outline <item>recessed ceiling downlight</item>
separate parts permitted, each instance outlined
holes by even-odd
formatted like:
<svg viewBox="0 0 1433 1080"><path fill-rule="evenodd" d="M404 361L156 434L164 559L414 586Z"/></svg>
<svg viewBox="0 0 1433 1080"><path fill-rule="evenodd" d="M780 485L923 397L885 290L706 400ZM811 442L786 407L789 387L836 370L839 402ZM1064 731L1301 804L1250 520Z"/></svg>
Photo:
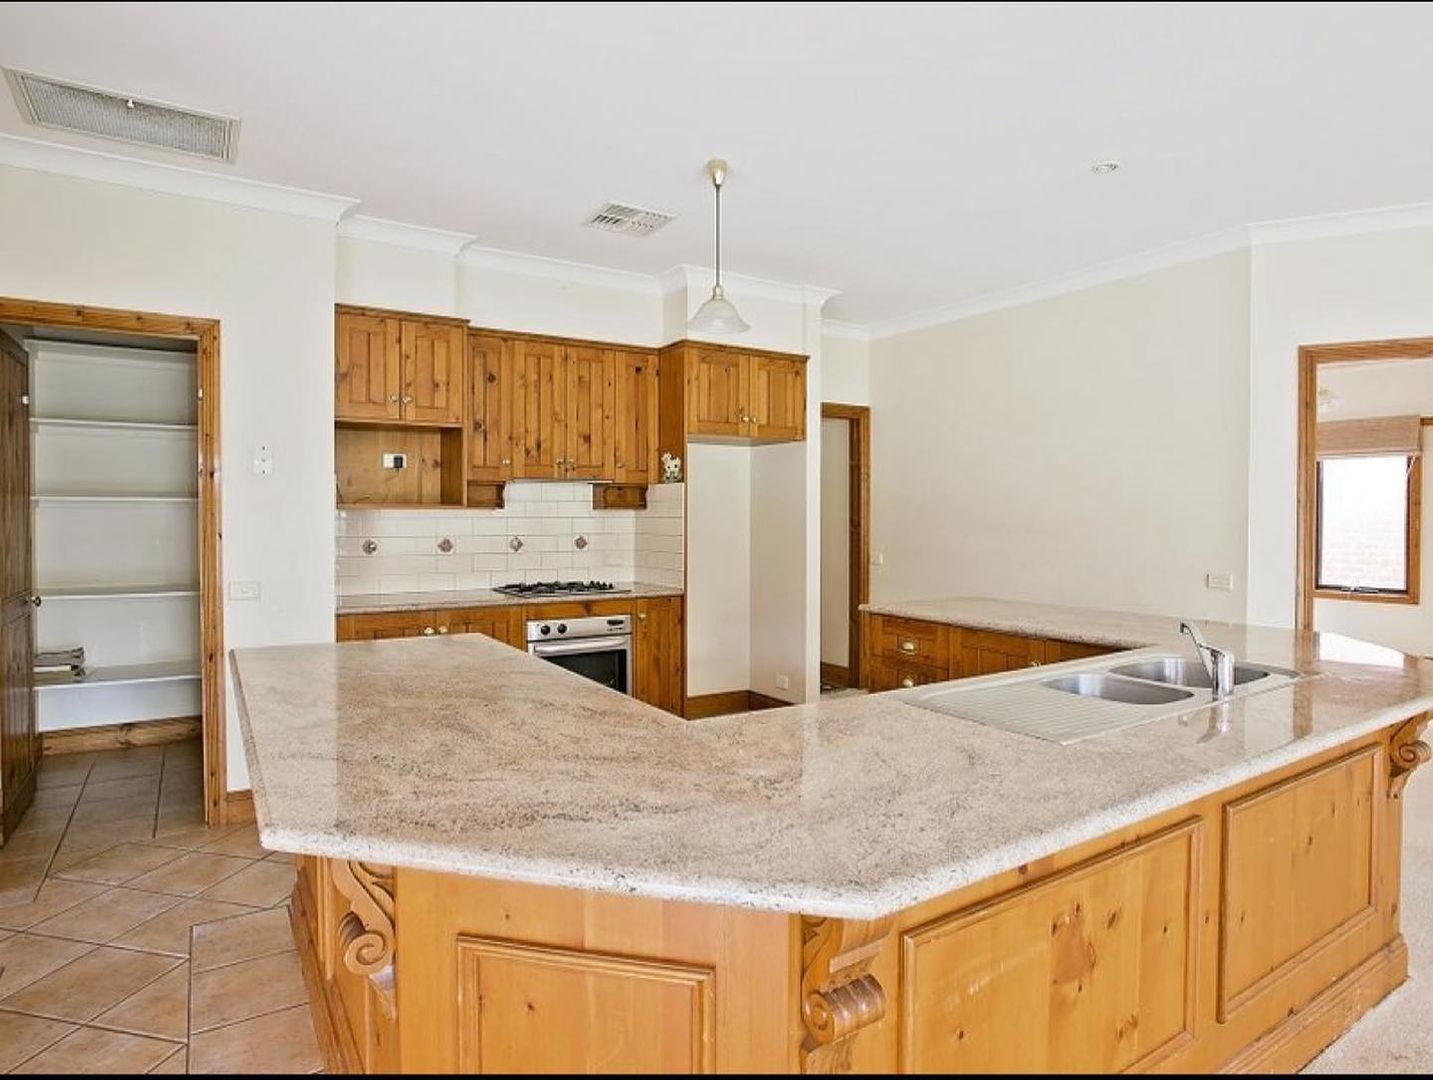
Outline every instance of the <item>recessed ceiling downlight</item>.
<svg viewBox="0 0 1433 1080"><path fill-rule="evenodd" d="M1098 175L1107 175L1118 171L1121 167L1121 163L1114 160L1104 160L1094 163L1091 167L1091 171Z"/></svg>

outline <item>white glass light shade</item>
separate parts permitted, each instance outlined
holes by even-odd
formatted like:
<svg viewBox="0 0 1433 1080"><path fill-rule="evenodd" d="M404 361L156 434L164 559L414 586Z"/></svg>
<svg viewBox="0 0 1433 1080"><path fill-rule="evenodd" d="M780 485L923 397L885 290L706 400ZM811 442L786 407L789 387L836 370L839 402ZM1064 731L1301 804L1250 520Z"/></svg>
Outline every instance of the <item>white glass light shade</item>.
<svg viewBox="0 0 1433 1080"><path fill-rule="evenodd" d="M689 329L698 333L713 334L734 334L743 332L749 329L749 324L744 321L734 306L725 296L721 285L715 285L711 297L702 304L689 320Z"/></svg>

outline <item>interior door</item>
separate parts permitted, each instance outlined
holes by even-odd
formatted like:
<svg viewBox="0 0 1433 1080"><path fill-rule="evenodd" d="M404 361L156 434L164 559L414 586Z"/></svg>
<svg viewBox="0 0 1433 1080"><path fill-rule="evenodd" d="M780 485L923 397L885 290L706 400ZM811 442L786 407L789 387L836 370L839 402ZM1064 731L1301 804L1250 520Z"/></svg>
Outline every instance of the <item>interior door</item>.
<svg viewBox="0 0 1433 1080"><path fill-rule="evenodd" d="M514 411L514 435L513 478L555 479L563 476L561 462L565 460L565 412L566 382L563 371L564 350L562 345L551 342L517 340L513 345Z"/></svg>
<svg viewBox="0 0 1433 1080"><path fill-rule="evenodd" d="M616 383L614 353L610 350L587 346L567 346L566 351L566 449L564 475L574 479L595 480L614 479L614 455L613 434Z"/></svg>
<svg viewBox="0 0 1433 1080"><path fill-rule="evenodd" d="M0 332L0 389L4 401L0 424L0 843L9 835L33 798L39 746L36 724L33 672L33 609L31 526L31 489L28 356L5 332Z"/></svg>
<svg viewBox="0 0 1433 1080"><path fill-rule="evenodd" d="M396 319L341 311L336 317L335 417L340 420L397 420L401 417L400 387L402 363L401 322Z"/></svg>
<svg viewBox="0 0 1433 1080"><path fill-rule="evenodd" d="M616 396L613 444L614 448L614 478L618 483L635 484L657 483L657 437L658 401L657 358L652 354L621 351L616 354Z"/></svg>
<svg viewBox="0 0 1433 1080"><path fill-rule="evenodd" d="M403 419L416 423L459 424L463 422L463 378L466 332L463 327L447 323L433 323L405 320L402 324L401 335L403 366Z"/></svg>

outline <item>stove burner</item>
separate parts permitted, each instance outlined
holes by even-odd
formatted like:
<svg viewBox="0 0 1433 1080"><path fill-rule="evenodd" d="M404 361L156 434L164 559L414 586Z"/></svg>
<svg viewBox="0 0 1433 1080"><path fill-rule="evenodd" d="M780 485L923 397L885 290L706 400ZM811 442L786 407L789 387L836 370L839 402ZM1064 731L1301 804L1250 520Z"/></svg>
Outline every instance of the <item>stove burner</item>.
<svg viewBox="0 0 1433 1080"><path fill-rule="evenodd" d="M516 583L494 587L494 591L507 595L524 597L626 592L609 582L593 581L580 582L576 581L552 581L550 582Z"/></svg>

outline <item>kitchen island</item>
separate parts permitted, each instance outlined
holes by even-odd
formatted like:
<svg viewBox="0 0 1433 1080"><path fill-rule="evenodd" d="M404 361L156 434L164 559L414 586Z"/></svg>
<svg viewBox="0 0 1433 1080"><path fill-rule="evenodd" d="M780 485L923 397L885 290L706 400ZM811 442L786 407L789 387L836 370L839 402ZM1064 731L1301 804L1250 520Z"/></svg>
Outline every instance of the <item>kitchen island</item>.
<svg viewBox="0 0 1433 1080"><path fill-rule="evenodd" d="M331 1068L350 1071L1182 1071L1292 1069L1304 1063L1407 975L1398 921L1402 789L1429 751L1419 738L1433 702L1433 665L1337 636L1209 625L1211 642L1305 677L1281 686L1066 746L923 709L923 688L688 723L479 636L239 650L232 659L262 843L301 856L293 918ZM1097 641L1146 647L1119 660L1180 650L1173 621L1149 620ZM1106 657L966 681L984 688L1109 666ZM1077 639L1070 617L1024 606L1021 632Z"/></svg>

